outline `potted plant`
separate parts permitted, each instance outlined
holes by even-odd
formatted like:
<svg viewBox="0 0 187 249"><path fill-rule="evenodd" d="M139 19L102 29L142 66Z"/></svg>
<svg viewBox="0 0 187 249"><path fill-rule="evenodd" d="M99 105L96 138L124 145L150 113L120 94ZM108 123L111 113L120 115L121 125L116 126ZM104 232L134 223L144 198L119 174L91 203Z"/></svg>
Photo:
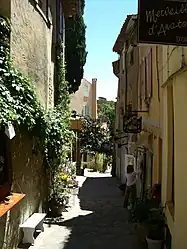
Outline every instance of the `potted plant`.
<svg viewBox="0 0 187 249"><path fill-rule="evenodd" d="M165 217L164 215L163 208L161 207L157 208L153 208L149 210L148 216L146 222L148 231L146 239L147 240L148 248L151 249L161 249L164 238Z"/></svg>
<svg viewBox="0 0 187 249"><path fill-rule="evenodd" d="M142 244L146 243L147 227L144 223L147 218L148 213L149 213L150 206L150 202L146 199L137 199L133 209L130 210L129 217L129 223L134 223L137 233L139 239Z"/></svg>
<svg viewBox="0 0 187 249"><path fill-rule="evenodd" d="M67 183L67 176L61 173L57 175L56 175L53 180L50 189L50 193L48 201L49 211L51 216L53 217L57 217L62 215L62 211L64 210L68 203L69 197L69 191Z"/></svg>
<svg viewBox="0 0 187 249"><path fill-rule="evenodd" d="M150 213L152 209L152 208L159 207L158 203L155 203L155 199L152 196L152 188L148 188L145 192L143 198L141 199L137 199L133 209L130 212L129 222L132 223L136 224L136 229L138 236L139 240L143 243L146 243L146 239L148 232L148 228L147 224L146 224L149 218Z"/></svg>

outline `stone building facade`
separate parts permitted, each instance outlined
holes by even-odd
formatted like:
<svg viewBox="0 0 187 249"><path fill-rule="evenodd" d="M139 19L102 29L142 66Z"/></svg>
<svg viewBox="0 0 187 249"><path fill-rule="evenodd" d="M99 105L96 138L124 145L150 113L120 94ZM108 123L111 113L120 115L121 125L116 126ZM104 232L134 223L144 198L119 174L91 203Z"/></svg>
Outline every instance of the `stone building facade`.
<svg viewBox="0 0 187 249"><path fill-rule="evenodd" d="M49 108L54 106L54 92L56 49L56 44L59 39L64 43L64 15L69 16L73 15L80 9L77 8L78 0L72 0L70 7L68 1L38 0L0 0L0 15L8 17L11 22L11 35L10 40L11 58L15 67L20 70L23 75L27 76L30 80L35 85L38 98L45 109ZM47 186L46 173L43 166L43 156L32 151L35 143L34 139L30 139L27 135L21 134L16 130L16 135L8 144L10 153L10 159L13 176L12 183L12 193L21 193L24 198L20 198L20 202L16 202L14 207L7 208L6 212L2 212L2 203L0 203L0 248L6 249L7 248L12 249L16 248L21 240L22 235L19 229L19 225L35 212L40 212L45 211L45 207L47 195ZM66 13L62 10L66 5Z"/></svg>
<svg viewBox="0 0 187 249"><path fill-rule="evenodd" d="M78 114L84 116L89 116L96 120L97 116L97 99L96 93L97 83L97 79L92 79L92 83L83 78L81 82L81 84L77 92L74 92L76 93L72 95L71 100L71 105L70 103L71 110L75 110L77 113Z"/></svg>
<svg viewBox="0 0 187 249"><path fill-rule="evenodd" d="M135 146L137 152L136 157L144 162L144 168L145 172L144 177L144 187L152 186L156 183L161 184L161 200L164 210L166 219L165 242L164 248L183 249L187 248L187 240L186 236L187 222L186 214L187 204L187 192L185 187L187 170L186 163L186 151L187 143L186 134L187 119L184 110L187 103L187 48L182 46L137 44L139 58L137 63L139 67L138 88L136 94L138 106L138 115L142 117L142 132L138 134ZM120 128L119 116L121 115L121 99L125 101L120 85L120 79L122 72L119 66L119 61L113 63L115 75L119 76L118 94L118 98L116 110L116 129ZM121 35L122 39L118 45L125 43L125 39L129 37L125 29ZM120 170L120 162L116 167Z"/></svg>
<svg viewBox="0 0 187 249"><path fill-rule="evenodd" d="M118 94L118 99L116 109L116 129L120 135L119 136L120 138L117 145L117 172L123 184L125 181L125 168L128 161L126 158L134 156L134 163L136 168L141 166L144 180L139 183L139 195L143 194L144 190L156 183L161 183L162 153L162 133L161 129L162 115L162 102L161 87L158 82L158 59L161 64L161 48L159 47L146 45L142 46L137 43L137 15L129 15L126 19L113 48L113 51L117 52L120 56L120 60L113 63L114 71L115 75L119 77ZM124 119L126 116L129 107L137 117L142 119L142 128L141 132L133 134L133 133L124 133ZM119 143L122 145L119 148Z"/></svg>

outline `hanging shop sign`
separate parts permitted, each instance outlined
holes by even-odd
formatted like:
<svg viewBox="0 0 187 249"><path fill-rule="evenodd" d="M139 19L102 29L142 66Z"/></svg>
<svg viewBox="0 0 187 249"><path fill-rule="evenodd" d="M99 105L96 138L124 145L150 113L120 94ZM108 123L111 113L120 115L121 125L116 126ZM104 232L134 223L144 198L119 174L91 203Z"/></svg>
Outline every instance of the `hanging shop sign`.
<svg viewBox="0 0 187 249"><path fill-rule="evenodd" d="M187 46L187 0L139 0L138 15L139 22L138 25L138 43L159 44L183 46Z"/></svg>
<svg viewBox="0 0 187 249"><path fill-rule="evenodd" d="M124 116L123 121L123 129L125 133L140 133L142 129L142 117L137 118L137 114L133 114L132 112L132 114L129 118L129 114L128 116Z"/></svg>

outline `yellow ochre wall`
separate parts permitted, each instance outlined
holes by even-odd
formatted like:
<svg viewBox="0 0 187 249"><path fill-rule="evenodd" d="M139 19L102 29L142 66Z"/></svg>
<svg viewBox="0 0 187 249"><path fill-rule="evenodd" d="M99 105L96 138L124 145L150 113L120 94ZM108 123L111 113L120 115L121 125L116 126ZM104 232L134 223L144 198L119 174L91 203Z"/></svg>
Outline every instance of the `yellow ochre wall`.
<svg viewBox="0 0 187 249"><path fill-rule="evenodd" d="M140 103L140 98L138 102L139 104L138 109L144 111L148 112L140 112L138 116L142 116L143 131L145 132L149 132L150 136L145 138L142 143L145 147L149 147L153 153L152 177L152 184L161 182L161 174L162 152L160 148L162 148L162 129L161 125L162 115L162 96L160 84L161 79L161 75L159 66L162 61L162 46L139 46L139 60L141 65L142 60L147 56L148 49L152 48L152 95L148 109L143 98L142 103L142 109ZM140 91L140 86L144 89L144 83L142 86L141 79L141 70L140 72L139 81L138 86L139 84L139 92L138 97L139 99L141 94ZM143 134L143 132L138 134L139 139ZM147 179L147 183L150 181ZM159 73L159 78L158 76Z"/></svg>
<svg viewBox="0 0 187 249"><path fill-rule="evenodd" d="M185 110L187 106L187 67L185 66L187 57L186 48L170 46L164 46L163 53L163 80L162 84L163 90L163 149L162 186L162 201L165 206L166 203L166 215L168 226L172 235L172 249L187 249L187 238L186 234L187 228L187 217L186 213L187 207L187 189L186 185L187 179L187 131L186 132L187 124L187 116ZM172 85L173 89L174 122L174 187L174 198L175 202L174 209L174 214L172 217L168 202L170 201L171 189L171 160L172 152L170 148L171 140L169 133L170 126L169 113L171 106L169 93L169 89Z"/></svg>

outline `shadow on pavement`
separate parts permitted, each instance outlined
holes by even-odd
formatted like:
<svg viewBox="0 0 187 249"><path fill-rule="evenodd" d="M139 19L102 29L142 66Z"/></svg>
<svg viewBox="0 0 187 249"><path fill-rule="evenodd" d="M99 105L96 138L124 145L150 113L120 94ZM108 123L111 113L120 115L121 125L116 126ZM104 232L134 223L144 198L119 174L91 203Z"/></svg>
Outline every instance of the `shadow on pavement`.
<svg viewBox="0 0 187 249"><path fill-rule="evenodd" d="M123 207L123 198L120 191L117 186L117 182L115 178L109 177L99 177L95 178L87 178L80 190L78 196L80 201L80 205L81 211L79 216L63 222L61 225L66 227L71 230L71 233L68 240L64 245L63 249L106 249L139 249L136 237L132 231L132 227L127 223L127 215L126 211Z"/></svg>

